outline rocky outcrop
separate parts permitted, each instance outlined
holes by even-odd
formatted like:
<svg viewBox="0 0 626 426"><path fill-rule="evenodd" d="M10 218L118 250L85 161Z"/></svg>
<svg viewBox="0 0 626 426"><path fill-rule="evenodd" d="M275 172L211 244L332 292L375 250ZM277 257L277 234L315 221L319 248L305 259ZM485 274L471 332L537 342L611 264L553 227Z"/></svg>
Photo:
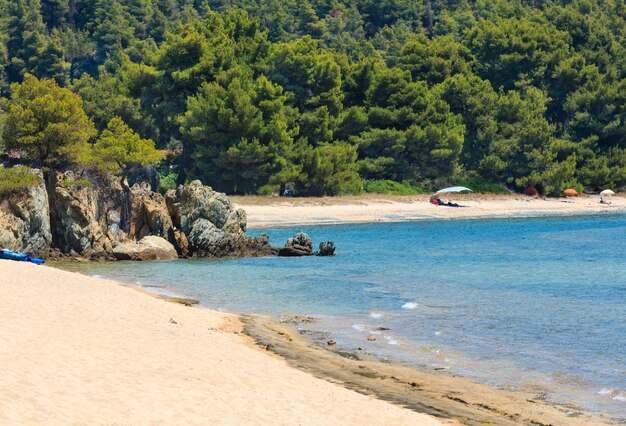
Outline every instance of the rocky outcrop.
<svg viewBox="0 0 626 426"><path fill-rule="evenodd" d="M179 257L255 257L273 255L267 235L255 237L247 235L247 217L243 210L234 208L228 197L197 181L168 192L165 196L151 191L148 184L136 184L125 194L119 184L99 175L83 171L78 172L50 173L44 178L40 172L35 171L41 178L41 184L24 191L0 199L0 247L41 255L48 252L60 257L79 258L108 258L145 260ZM130 197L130 222L126 233L121 227L122 209L126 195Z"/></svg>
<svg viewBox="0 0 626 426"><path fill-rule="evenodd" d="M119 228L121 190L109 186L95 184L81 175L76 175L72 170L64 173L51 176L48 183L51 213L51 227L54 244L62 253L74 253L84 257L94 257L111 253L113 246L119 241L124 241L127 237Z"/></svg>
<svg viewBox="0 0 626 426"><path fill-rule="evenodd" d="M172 231L174 227L173 222L168 210L165 198L163 195L151 191L150 185L146 183L136 184L131 188L131 222L129 234L132 238L139 240L148 235L156 235L168 239L173 235Z"/></svg>
<svg viewBox="0 0 626 426"><path fill-rule="evenodd" d="M335 246L333 241L328 241L326 242L321 242L319 245L319 252L315 254L319 256L334 256L335 254Z"/></svg>
<svg viewBox="0 0 626 426"><path fill-rule="evenodd" d="M211 187L202 185L200 181L193 181L187 186L180 186L174 191L168 191L165 197L168 211L173 220L174 226L180 229L187 237L189 254L196 257L243 257L268 256L272 254L268 239L265 235L254 238L245 234L247 227L247 217L244 210L235 210L230 200L225 194L214 191Z"/></svg>
<svg viewBox="0 0 626 426"><path fill-rule="evenodd" d="M152 260L169 260L178 258L178 254L174 246L162 237L154 236L146 236L138 242L126 243L118 244L113 250L113 256L118 260L137 260L141 261Z"/></svg>
<svg viewBox="0 0 626 426"><path fill-rule="evenodd" d="M305 233L299 232L292 237L289 238L284 247L273 249L273 253L281 257L296 257L316 255L319 256L335 256L335 246L333 241L321 242L319 245L319 252L313 252L312 248L313 244L312 239Z"/></svg>
<svg viewBox="0 0 626 426"><path fill-rule="evenodd" d="M27 189L5 195L0 198L0 248L37 255L44 255L51 246L52 240L50 225L50 216L48 198L41 170L32 170L31 173L37 175L41 182Z"/></svg>
<svg viewBox="0 0 626 426"><path fill-rule="evenodd" d="M285 257L292 257L309 256L313 254L312 247L312 240L306 233L300 232L289 239L283 248L278 249L278 256Z"/></svg>

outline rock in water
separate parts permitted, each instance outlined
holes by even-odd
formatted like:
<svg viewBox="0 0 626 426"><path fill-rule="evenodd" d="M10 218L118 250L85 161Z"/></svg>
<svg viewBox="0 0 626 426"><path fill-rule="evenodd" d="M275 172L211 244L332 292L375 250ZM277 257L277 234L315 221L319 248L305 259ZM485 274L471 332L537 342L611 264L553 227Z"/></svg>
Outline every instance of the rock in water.
<svg viewBox="0 0 626 426"><path fill-rule="evenodd" d="M302 232L298 232L298 233L288 240L285 247L292 246L300 246L312 251L312 239L306 233Z"/></svg>
<svg viewBox="0 0 626 426"><path fill-rule="evenodd" d="M114 257L118 260L136 260L140 261L151 260L163 260L178 259L178 254L173 245L163 238L156 236L146 236L137 243L123 243L116 246L113 250Z"/></svg>
<svg viewBox="0 0 626 426"><path fill-rule="evenodd" d="M264 236L254 238L245 234L247 227L247 217L245 211L234 209L230 200L225 194L218 192L196 180L192 182L187 186L179 186L176 191L168 191L165 198L169 213L173 219L173 225L180 229L187 235L189 254L195 257L245 257L268 256L272 254L268 239Z"/></svg>
<svg viewBox="0 0 626 426"><path fill-rule="evenodd" d="M319 256L334 256L335 254L335 246L333 241L329 241L325 242L321 242L319 245L319 252L316 254Z"/></svg>
<svg viewBox="0 0 626 426"><path fill-rule="evenodd" d="M0 200L0 248L5 248L14 251L29 253L35 255L42 255L49 249L52 241L50 222L49 202L43 178L42 171L33 169L29 173L39 176L40 182L30 188L3 196Z"/></svg>
<svg viewBox="0 0 626 426"><path fill-rule="evenodd" d="M306 233L300 232L289 239L283 248L278 249L278 256L285 257L293 257L308 256L313 254L312 249L312 240Z"/></svg>

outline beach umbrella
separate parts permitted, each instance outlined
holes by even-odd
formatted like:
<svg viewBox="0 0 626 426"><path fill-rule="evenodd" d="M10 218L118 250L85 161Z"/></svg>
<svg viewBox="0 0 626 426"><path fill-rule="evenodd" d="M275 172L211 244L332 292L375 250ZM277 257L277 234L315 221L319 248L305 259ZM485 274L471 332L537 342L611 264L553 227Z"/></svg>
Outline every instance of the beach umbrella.
<svg viewBox="0 0 626 426"><path fill-rule="evenodd" d="M578 195L577 191L571 188L570 188L563 190L563 194L564 194L568 196L573 196Z"/></svg>
<svg viewBox="0 0 626 426"><path fill-rule="evenodd" d="M447 193L451 193L467 191L474 192L470 189L462 186L456 186L454 187L450 187L446 188L436 191L435 195L436 194Z"/></svg>
<svg viewBox="0 0 626 426"><path fill-rule="evenodd" d="M607 189L600 192L601 197L602 196L611 196L615 194L614 191L610 190L611 189Z"/></svg>

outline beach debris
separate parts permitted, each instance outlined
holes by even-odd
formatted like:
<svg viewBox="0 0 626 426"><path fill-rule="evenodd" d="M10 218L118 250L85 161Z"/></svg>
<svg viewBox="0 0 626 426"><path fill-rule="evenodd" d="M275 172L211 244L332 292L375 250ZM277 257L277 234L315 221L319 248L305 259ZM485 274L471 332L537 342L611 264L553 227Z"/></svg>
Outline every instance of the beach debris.
<svg viewBox="0 0 626 426"><path fill-rule="evenodd" d="M178 323L175 319L174 317L170 317L169 322L170 323L174 324L178 324Z"/></svg>
<svg viewBox="0 0 626 426"><path fill-rule="evenodd" d="M327 345L332 346L332 345L336 345L336 341L332 339L331 339L327 341Z"/></svg>
<svg viewBox="0 0 626 426"><path fill-rule="evenodd" d="M367 339L369 341L376 341L376 337L372 336L368 336Z"/></svg>
<svg viewBox="0 0 626 426"><path fill-rule="evenodd" d="M386 327L378 327L377 330L382 331L387 331L391 329L387 327Z"/></svg>
<svg viewBox="0 0 626 426"><path fill-rule="evenodd" d="M318 256L334 256L335 254L335 246L333 241L329 241L325 242L320 242L319 247L319 252L315 254Z"/></svg>

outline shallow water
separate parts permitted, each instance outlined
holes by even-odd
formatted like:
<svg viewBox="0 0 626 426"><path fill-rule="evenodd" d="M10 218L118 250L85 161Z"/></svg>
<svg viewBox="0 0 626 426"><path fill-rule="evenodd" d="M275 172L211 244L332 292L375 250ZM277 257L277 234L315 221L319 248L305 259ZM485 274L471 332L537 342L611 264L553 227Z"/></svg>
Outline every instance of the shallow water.
<svg viewBox="0 0 626 426"><path fill-rule="evenodd" d="M157 285L156 291L180 294L199 299L203 305L216 309L277 315L288 313L315 315L320 321L305 327L326 334L345 349L361 348L380 357L423 367L443 369L508 389L531 389L554 401L574 404L593 411L607 412L620 419L626 418L626 215L589 217L439 221L302 227L316 242L333 239L338 249L334 258L272 258L225 260L183 260L170 262L63 264L65 268L145 286ZM266 229L274 245L282 245L298 228Z"/></svg>

